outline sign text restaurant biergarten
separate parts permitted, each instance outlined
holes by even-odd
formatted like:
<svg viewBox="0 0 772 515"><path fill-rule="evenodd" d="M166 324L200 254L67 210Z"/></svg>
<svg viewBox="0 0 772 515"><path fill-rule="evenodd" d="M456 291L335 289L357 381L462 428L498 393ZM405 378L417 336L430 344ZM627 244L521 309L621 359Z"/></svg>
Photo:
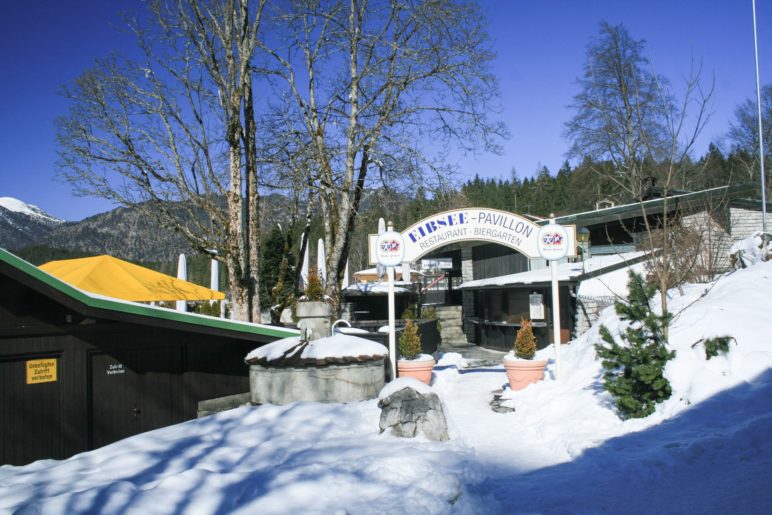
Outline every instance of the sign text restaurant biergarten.
<svg viewBox="0 0 772 515"><path fill-rule="evenodd" d="M415 262L421 257L442 246L459 241L483 241L500 244L514 249L529 257L540 257L537 246L537 242L540 226L527 219L512 213L487 208L466 208L433 214L402 231L405 246L404 262ZM370 235L371 263L375 263L375 235Z"/></svg>

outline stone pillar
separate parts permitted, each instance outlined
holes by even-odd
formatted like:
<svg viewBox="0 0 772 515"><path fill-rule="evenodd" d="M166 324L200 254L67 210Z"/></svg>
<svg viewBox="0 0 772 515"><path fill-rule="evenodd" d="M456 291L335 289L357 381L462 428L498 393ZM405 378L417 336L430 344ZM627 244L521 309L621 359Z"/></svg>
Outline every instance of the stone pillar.
<svg viewBox="0 0 772 515"><path fill-rule="evenodd" d="M470 281L474 279L473 266L473 256L472 247L463 247L461 250L461 256L462 262L461 266L462 278L462 282ZM476 316L474 300L475 292L464 289L462 295L462 306L463 304L462 318L472 317ZM464 330L467 342L474 342L474 328L473 324L464 324Z"/></svg>
<svg viewBox="0 0 772 515"><path fill-rule="evenodd" d="M332 307L328 303L319 301L299 301L296 306L296 315L298 319L298 327L301 332L301 336L307 335L309 341L329 336L331 335L331 329Z"/></svg>

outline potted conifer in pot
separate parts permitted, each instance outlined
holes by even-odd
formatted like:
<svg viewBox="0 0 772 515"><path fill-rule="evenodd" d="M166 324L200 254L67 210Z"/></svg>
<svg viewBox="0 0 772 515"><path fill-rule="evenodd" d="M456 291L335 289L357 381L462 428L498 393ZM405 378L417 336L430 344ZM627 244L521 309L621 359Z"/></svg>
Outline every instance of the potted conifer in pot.
<svg viewBox="0 0 772 515"><path fill-rule="evenodd" d="M412 320L407 320L405 327L399 339L399 354L400 358L397 363L398 377L414 377L426 384L430 384L433 368L436 362L431 355L425 354L421 354L421 342L418 327L414 324Z"/></svg>
<svg viewBox="0 0 772 515"><path fill-rule="evenodd" d="M536 350L536 341L533 331L531 322L525 319L521 319L521 326L516 336L513 351L504 357L504 366L506 370L511 390L515 391L523 389L530 384L542 380L544 376L544 372L547 362L546 360L533 360Z"/></svg>

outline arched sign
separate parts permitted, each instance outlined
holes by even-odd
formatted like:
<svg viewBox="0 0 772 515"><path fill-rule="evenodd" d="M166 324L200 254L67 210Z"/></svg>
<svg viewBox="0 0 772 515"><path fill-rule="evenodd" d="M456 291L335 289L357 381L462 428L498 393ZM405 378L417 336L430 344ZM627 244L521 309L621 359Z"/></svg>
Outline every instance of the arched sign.
<svg viewBox="0 0 772 515"><path fill-rule="evenodd" d="M509 212L485 208L465 208L434 214L410 226L402 232L404 247L404 262L415 262L425 255L448 244L466 241L481 241L499 244L512 248L530 258L540 258L537 242L540 226L525 218ZM370 236L370 251L371 263L375 263L375 240L376 236ZM569 241L574 242L573 227L569 227Z"/></svg>

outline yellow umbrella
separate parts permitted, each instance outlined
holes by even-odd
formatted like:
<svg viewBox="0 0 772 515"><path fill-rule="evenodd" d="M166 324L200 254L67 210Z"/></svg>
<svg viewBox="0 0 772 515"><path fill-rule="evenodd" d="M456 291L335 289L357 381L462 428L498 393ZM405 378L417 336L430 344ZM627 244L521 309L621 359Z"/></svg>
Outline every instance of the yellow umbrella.
<svg viewBox="0 0 772 515"><path fill-rule="evenodd" d="M223 293L133 264L108 255L102 255L87 258L53 261L43 264L39 268L69 284L83 290L114 298L132 301L216 300L224 299Z"/></svg>

